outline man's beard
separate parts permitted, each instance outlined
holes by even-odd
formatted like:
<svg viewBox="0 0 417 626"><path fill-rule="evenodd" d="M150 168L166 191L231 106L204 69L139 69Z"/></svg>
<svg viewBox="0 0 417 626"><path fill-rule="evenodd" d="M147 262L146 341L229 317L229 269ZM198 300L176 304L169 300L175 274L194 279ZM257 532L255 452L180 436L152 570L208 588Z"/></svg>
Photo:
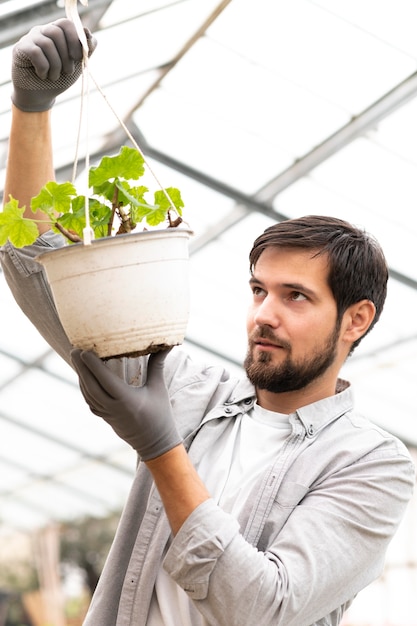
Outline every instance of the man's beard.
<svg viewBox="0 0 417 626"><path fill-rule="evenodd" d="M245 370L249 379L255 387L274 393L297 391L306 387L312 382L322 376L335 360L337 351L337 343L341 324L336 324L335 329L321 347L317 347L313 354L305 357L302 361L297 362L291 359L291 347L289 343L278 340L268 326L259 327L249 339L248 351L244 363ZM273 355L270 351L260 351L258 358L254 357L254 346L256 341L261 338L269 340L273 343L278 344L287 351L288 355L282 363L273 365L272 361Z"/></svg>

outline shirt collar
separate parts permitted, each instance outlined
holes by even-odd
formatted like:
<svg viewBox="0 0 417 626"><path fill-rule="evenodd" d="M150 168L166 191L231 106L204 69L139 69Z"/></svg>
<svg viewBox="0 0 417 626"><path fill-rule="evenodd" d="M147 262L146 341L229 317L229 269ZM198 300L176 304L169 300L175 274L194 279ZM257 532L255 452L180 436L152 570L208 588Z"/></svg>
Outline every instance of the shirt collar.
<svg viewBox="0 0 417 626"><path fill-rule="evenodd" d="M338 418L345 413L353 409L353 392L348 382L338 378L336 389L336 393L332 396L323 399L306 406L300 408L295 412L302 423L309 437L313 436L322 428Z"/></svg>
<svg viewBox="0 0 417 626"><path fill-rule="evenodd" d="M298 417L307 432L308 436L314 436L319 430L345 413L353 409L353 392L348 381L338 378L336 386L336 394L300 408L295 412L294 416ZM243 402L250 408L254 403L256 395L254 387L247 378L242 378L234 389L233 396L229 400L228 404L239 404Z"/></svg>

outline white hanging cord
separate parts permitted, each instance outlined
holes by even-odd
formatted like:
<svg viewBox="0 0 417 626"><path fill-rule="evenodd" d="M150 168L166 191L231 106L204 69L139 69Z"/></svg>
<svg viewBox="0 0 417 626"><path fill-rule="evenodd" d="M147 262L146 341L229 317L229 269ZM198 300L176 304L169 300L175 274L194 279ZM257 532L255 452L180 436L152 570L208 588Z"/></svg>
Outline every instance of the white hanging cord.
<svg viewBox="0 0 417 626"><path fill-rule="evenodd" d="M113 107L110 103L106 95L96 81L90 71L89 74L90 77L94 83L98 91L103 98L130 140L135 148L141 155L147 168L162 191L173 209L175 210L173 203L169 195L164 187L159 180L157 176L147 160L143 152L135 139L124 122L119 116Z"/></svg>
<svg viewBox="0 0 417 626"><path fill-rule="evenodd" d="M86 176L85 187L85 215L86 225L83 231L83 241L85 245L90 245L94 237L94 232L90 225L89 202L89 112L88 108L89 102L89 78L88 65L89 49L87 39L78 11L78 0L65 0L65 9L67 18L73 21L80 41L83 49L82 70L82 85L80 114L77 137L76 152L73 171L73 182L75 181L78 162L78 156L82 122L84 116L86 120L85 128L86 130L86 146L85 169ZM84 6L88 6L88 0L80 0Z"/></svg>
<svg viewBox="0 0 417 626"><path fill-rule="evenodd" d="M92 79L98 91L103 98L130 140L143 159L146 166L168 201L172 209L175 210L172 200L164 186L161 183L137 142L123 121L110 103L106 95L91 74L88 68L89 49L86 35L78 11L78 0L65 0L65 9L67 18L72 20L75 25L77 33L83 48L82 75L82 87L80 113L77 138L76 151L73 170L73 182L75 181L77 169L82 120L85 114L86 120L86 150L85 165L87 180L86 184L85 205L85 212L86 226L83 231L83 236L84 244L89 245L94 238L94 232L90 225L89 206L89 132L88 116L89 92L89 78ZM84 6L88 6L88 0L80 0ZM84 111L85 102L87 111Z"/></svg>
<svg viewBox="0 0 417 626"><path fill-rule="evenodd" d="M85 213L86 225L83 231L83 238L84 244L89 245L94 238L94 232L90 224L89 199L89 175L90 165L89 142L89 78L88 65L85 58L83 61L83 99L85 99L86 105L85 115L86 121L86 132L85 139L86 143L85 166Z"/></svg>
<svg viewBox="0 0 417 626"><path fill-rule="evenodd" d="M81 138L81 123L84 116L84 98L83 95L80 99L80 105L79 120L78 124L76 141L74 161L73 165L71 181L74 185L77 174L79 155L79 149ZM82 95L84 92L84 71L82 77Z"/></svg>
<svg viewBox="0 0 417 626"><path fill-rule="evenodd" d="M88 44L86 35L78 11L77 0L64 0L66 17L74 23L78 37L82 45L83 52L82 67L82 86L80 102L80 108L78 128L76 143L76 150L74 160L72 176L72 184L75 181L77 173L79 154L79 149L81 133L82 123L84 116L84 100L86 77L87 72L86 71L88 60ZM88 5L88 0L80 0L85 7Z"/></svg>
<svg viewBox="0 0 417 626"><path fill-rule="evenodd" d="M78 37L82 45L84 61L88 58L89 51L86 34L79 15L78 10L78 0L65 0L64 4L67 18L71 20L74 23ZM80 0L84 6L88 6L88 0Z"/></svg>

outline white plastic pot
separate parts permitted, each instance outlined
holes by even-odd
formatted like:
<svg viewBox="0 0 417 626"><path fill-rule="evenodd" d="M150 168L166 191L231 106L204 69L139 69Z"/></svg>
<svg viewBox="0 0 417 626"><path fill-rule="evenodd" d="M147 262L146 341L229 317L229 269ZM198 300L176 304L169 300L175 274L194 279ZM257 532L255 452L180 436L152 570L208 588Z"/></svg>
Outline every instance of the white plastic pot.
<svg viewBox="0 0 417 626"><path fill-rule="evenodd" d="M179 229L163 229L94 240L91 245L75 244L44 253L37 258L44 267L60 319L71 343L76 347L95 351L101 358L151 353L161 348L180 344L184 340L189 314L188 243L191 231Z"/></svg>

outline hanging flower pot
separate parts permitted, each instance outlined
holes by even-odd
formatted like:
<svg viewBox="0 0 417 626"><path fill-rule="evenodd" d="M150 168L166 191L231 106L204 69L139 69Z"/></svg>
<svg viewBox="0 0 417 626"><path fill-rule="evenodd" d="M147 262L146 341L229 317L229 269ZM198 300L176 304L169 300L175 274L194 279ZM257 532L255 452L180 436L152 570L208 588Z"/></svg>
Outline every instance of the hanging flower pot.
<svg viewBox="0 0 417 626"><path fill-rule="evenodd" d="M176 188L157 189L151 204L144 198L148 189L135 181L144 174L144 158L137 150L123 146L118 155L104 157L97 167L91 167L89 174L89 186L94 192L88 196L78 195L73 183L48 182L31 202L32 210L43 212L50 222L52 229L65 235L72 244L43 253L37 259L44 267L61 322L72 344L79 348L93 350L102 358L144 354L179 344L183 341L188 319L189 301L188 286L188 242L191 231L181 227L182 196ZM36 222L23 217L23 211L12 197L0 217L0 244L8 239L17 247L29 245L39 236ZM137 231L138 226L141 222L152 230ZM85 232L91 235L86 243Z"/></svg>
<svg viewBox="0 0 417 626"><path fill-rule="evenodd" d="M163 229L105 238L93 241L91 245L76 244L43 253L37 259L44 267L61 322L72 344L82 349L93 350L102 358L144 354L182 343L186 330L189 312L188 251L189 230L179 229Z"/></svg>

